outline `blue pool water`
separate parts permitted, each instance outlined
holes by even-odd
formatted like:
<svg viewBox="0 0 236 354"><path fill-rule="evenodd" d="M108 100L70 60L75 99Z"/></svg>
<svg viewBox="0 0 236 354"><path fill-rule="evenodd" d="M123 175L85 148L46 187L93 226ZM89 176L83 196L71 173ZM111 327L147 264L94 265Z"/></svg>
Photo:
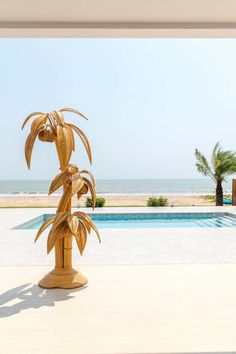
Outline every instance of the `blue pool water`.
<svg viewBox="0 0 236 354"><path fill-rule="evenodd" d="M90 216L98 228L170 228L194 228L198 227L203 228L209 227L213 228L228 227L236 227L236 218L233 214L220 212L218 213L113 213L91 214ZM18 229L39 229L40 225L49 218L53 214L45 214L16 227Z"/></svg>

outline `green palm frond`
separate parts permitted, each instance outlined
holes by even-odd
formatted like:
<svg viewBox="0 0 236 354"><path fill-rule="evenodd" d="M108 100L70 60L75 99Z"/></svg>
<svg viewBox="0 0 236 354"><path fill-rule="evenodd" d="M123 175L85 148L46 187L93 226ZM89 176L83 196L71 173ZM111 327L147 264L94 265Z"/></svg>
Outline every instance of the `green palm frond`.
<svg viewBox="0 0 236 354"><path fill-rule="evenodd" d="M196 165L199 172L201 173L205 176L210 176L214 181L215 179L215 177L213 171L211 169L210 165L209 165L207 160L205 156L201 154L199 150L197 149L195 149L195 155L197 160Z"/></svg>
<svg viewBox="0 0 236 354"><path fill-rule="evenodd" d="M221 143L217 142L214 147L213 150L211 159L211 163L214 170L215 169L217 162L217 155L221 149L220 144Z"/></svg>
<svg viewBox="0 0 236 354"><path fill-rule="evenodd" d="M224 182L228 176L236 173L236 153L229 150L223 151L218 141L218 143L214 146L211 158L211 167L205 156L200 153L196 148L195 155L197 160L196 165L199 172L205 176L209 176L215 181Z"/></svg>

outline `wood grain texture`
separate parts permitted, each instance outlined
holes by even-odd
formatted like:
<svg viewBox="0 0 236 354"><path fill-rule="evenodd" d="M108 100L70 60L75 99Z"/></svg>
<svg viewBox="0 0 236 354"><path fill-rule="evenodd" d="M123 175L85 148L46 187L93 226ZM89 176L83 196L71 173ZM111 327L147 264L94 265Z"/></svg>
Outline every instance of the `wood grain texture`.
<svg viewBox="0 0 236 354"><path fill-rule="evenodd" d="M80 254L83 255L87 240L87 234L94 230L100 242L101 242L98 230L86 213L79 212L71 213L71 200L74 194L79 199L89 191L91 194L94 208L96 202L95 179L92 173L87 170L81 170L75 165L70 165L70 159L75 147L74 131L76 132L84 145L90 162L92 164L92 155L89 142L83 131L78 127L72 124L65 122L64 116L64 112L73 113L87 119L80 111L72 108L65 108L47 113L39 112L33 112L27 116L22 126L22 130L30 119L34 118L31 126L31 130L26 140L25 147L25 155L28 168L30 168L31 157L34 145L37 138L43 142L53 142L55 143L61 171L52 181L48 194L51 194L63 186L63 193L59 202L56 215L42 224L36 236L35 242L48 226L52 225L47 241L47 251L48 253L55 248L55 269L51 272L39 282L39 286L46 288L73 288L82 286L86 284L87 280L83 275L72 268L72 240L74 236L78 246Z"/></svg>
<svg viewBox="0 0 236 354"><path fill-rule="evenodd" d="M66 268L62 267L64 268L56 268L49 273L42 279L40 280L39 285L40 287L49 289L52 288L64 288L62 289L76 288L81 287L87 284L87 279L83 274L72 268Z"/></svg>

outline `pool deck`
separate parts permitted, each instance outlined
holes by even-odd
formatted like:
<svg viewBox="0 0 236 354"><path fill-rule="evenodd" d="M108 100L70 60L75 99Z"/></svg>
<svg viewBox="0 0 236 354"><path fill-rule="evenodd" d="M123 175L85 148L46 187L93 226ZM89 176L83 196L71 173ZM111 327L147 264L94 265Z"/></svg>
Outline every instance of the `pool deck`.
<svg viewBox="0 0 236 354"><path fill-rule="evenodd" d="M183 353L236 353L236 228L156 229L103 229L101 233L102 245L98 244L95 236L90 238L84 257L80 258L74 246L74 263L89 279L88 287L78 290L43 290L37 286L37 281L53 267L53 255L46 256L46 233L35 246L33 240L36 230L11 230L14 226L45 213L53 213L54 209L0 209L0 276L1 280L0 293L0 353L68 353L95 354L122 353L126 354ZM195 207L191 208L124 208L100 209L99 212L204 212L219 211L236 213L236 207Z"/></svg>

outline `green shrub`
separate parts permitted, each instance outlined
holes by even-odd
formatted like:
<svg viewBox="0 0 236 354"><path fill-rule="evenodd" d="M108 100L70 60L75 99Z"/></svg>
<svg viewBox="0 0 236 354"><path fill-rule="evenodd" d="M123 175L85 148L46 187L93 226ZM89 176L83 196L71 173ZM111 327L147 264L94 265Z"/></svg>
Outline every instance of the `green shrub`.
<svg viewBox="0 0 236 354"><path fill-rule="evenodd" d="M214 202L215 202L216 198L215 195L203 195L202 198L206 200L208 200Z"/></svg>
<svg viewBox="0 0 236 354"><path fill-rule="evenodd" d="M96 205L94 206L99 207L104 207L105 205L106 200L102 197L96 197ZM85 206L88 207L92 207L92 199L91 197L87 197L86 199L86 203Z"/></svg>
<svg viewBox="0 0 236 354"><path fill-rule="evenodd" d="M162 197L157 198L153 197L150 197L147 202L147 206L152 207L163 207L168 206L168 200L167 198L160 196Z"/></svg>

